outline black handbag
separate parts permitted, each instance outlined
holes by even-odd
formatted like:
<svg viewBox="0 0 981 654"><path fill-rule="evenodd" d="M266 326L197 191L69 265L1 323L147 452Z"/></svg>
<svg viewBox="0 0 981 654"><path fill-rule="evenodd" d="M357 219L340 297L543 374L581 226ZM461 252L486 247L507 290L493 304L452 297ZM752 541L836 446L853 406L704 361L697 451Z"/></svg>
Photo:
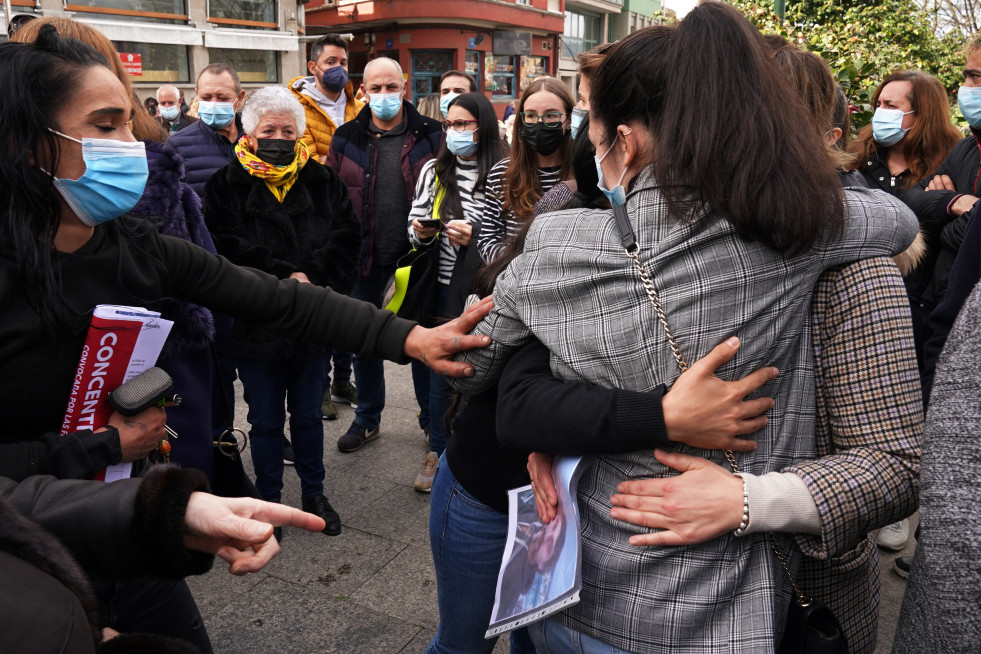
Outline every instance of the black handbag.
<svg viewBox="0 0 981 654"><path fill-rule="evenodd" d="M257 499L262 499L254 483L245 470L241 454L247 445L247 436L242 430L234 427L234 416L223 393L219 392L225 412L224 422L227 426L217 440L213 441L213 485L212 492L216 495L224 497L251 497ZM222 381L220 368L213 344L211 350L214 372L220 386Z"/></svg>
<svg viewBox="0 0 981 654"><path fill-rule="evenodd" d="M218 440L214 441L214 447L213 478L214 482L213 491L215 495L226 497L251 497L257 499L262 499L254 483L245 470L241 454L247 444L247 438L244 432L237 428L231 427L222 433ZM242 440L239 442L239 434Z"/></svg>
<svg viewBox="0 0 981 654"><path fill-rule="evenodd" d="M414 321L425 327L432 327L438 322L435 315L440 251L440 242L438 237L433 243L416 247L399 260L394 278L394 288L392 299L385 308L393 311L399 317Z"/></svg>
<svg viewBox="0 0 981 654"><path fill-rule="evenodd" d="M789 606L783 638L778 649L778 654L848 654L847 639L835 615L828 606L805 595L791 573L785 557L781 553L772 534L769 538L771 547L793 586L794 596Z"/></svg>
<svg viewBox="0 0 981 654"><path fill-rule="evenodd" d="M783 638L777 654L848 654L847 640L833 612L825 605L812 599L806 606L802 606L796 596L790 605Z"/></svg>

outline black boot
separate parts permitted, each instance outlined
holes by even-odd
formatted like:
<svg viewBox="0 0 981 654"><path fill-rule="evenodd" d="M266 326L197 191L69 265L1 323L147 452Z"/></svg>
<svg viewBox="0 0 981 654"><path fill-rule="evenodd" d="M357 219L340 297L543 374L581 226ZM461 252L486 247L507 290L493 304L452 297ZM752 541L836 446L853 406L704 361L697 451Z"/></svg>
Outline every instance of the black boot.
<svg viewBox="0 0 981 654"><path fill-rule="evenodd" d="M322 532L327 535L339 535L341 532L341 520L338 514L333 509L323 494L312 497L302 497L301 507L304 512L310 513L322 518L325 521L326 525Z"/></svg>

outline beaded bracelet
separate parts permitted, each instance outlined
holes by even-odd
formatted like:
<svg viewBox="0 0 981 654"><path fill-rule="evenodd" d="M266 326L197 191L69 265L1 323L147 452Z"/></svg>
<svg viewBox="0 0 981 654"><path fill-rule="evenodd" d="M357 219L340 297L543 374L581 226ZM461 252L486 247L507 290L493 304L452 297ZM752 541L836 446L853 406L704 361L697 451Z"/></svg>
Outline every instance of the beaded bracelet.
<svg viewBox="0 0 981 654"><path fill-rule="evenodd" d="M745 478L743 478L741 474L735 473L734 476L738 476L742 480L743 490L743 509L742 520L738 527L733 533L734 536L739 537L745 535L749 520L749 501L747 484Z"/></svg>

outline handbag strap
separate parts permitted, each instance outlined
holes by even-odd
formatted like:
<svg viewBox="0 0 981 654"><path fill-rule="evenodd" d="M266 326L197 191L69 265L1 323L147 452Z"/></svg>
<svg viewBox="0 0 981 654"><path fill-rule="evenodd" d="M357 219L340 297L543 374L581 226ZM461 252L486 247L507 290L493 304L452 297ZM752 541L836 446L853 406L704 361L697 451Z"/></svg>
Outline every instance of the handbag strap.
<svg viewBox="0 0 981 654"><path fill-rule="evenodd" d="M627 255L634 263L644 288L650 300L656 315L665 332L677 364L682 373L688 370L688 364L668 324L654 284L639 257L637 240L624 205L620 205L614 208L614 217L620 236L621 244ZM793 576L786 558L782 555L772 534L769 534L769 541L774 553L792 584L797 599L802 607L808 607L812 602L802 591ZM735 475L740 472L734 453L730 450L722 450Z"/></svg>

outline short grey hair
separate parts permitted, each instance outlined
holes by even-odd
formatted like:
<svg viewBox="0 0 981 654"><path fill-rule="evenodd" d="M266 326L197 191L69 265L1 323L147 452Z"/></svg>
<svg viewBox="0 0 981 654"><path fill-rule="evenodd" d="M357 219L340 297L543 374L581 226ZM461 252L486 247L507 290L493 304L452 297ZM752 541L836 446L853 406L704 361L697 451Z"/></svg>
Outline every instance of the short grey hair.
<svg viewBox="0 0 981 654"><path fill-rule="evenodd" d="M181 93L179 89L175 86L171 85L163 85L157 89L156 94L156 98L159 103L161 91L172 91L178 99L178 104L181 97Z"/></svg>
<svg viewBox="0 0 981 654"><path fill-rule="evenodd" d="M305 130L305 113L303 107L290 90L284 87L276 86L269 86L255 90L245 103L242 112L242 123L244 131L248 134L252 135L258 124L261 117L270 113L291 113L296 123L298 138Z"/></svg>

